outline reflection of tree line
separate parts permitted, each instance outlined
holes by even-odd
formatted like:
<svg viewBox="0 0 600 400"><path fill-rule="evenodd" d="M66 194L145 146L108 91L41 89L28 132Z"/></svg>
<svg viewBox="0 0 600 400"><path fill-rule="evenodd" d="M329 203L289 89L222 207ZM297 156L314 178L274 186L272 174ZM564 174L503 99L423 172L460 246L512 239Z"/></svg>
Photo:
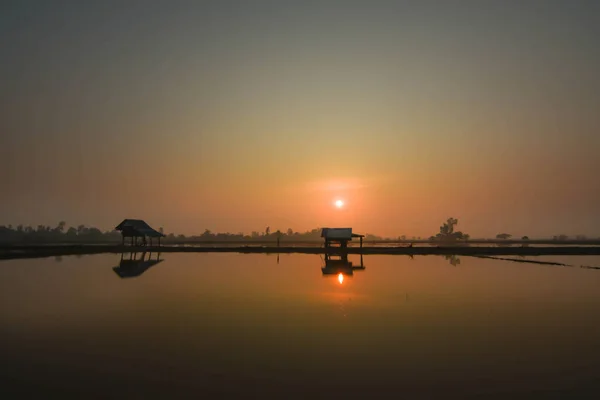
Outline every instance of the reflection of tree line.
<svg viewBox="0 0 600 400"><path fill-rule="evenodd" d="M152 252L142 252L140 257L135 253L121 253L120 264L112 269L120 278L126 278L137 277L141 275L153 266L163 261L160 257L160 253L156 253L156 257L152 257ZM329 255L327 253L323 259L323 265L321 268L323 276L328 276L341 274L345 276L352 276L354 271L361 271L366 269L363 261L363 257L361 254L359 265L354 265L348 258L347 254L335 255ZM478 258L490 259L515 262L570 267L574 265L548 261L530 260L521 257L519 259L491 256L474 256ZM462 263L459 255L443 255L444 259L452 266L458 266ZM581 268L596 269L600 269L600 267L586 266L581 265ZM277 252L277 264L280 264L280 256ZM415 258L412 254L407 256L412 260Z"/></svg>

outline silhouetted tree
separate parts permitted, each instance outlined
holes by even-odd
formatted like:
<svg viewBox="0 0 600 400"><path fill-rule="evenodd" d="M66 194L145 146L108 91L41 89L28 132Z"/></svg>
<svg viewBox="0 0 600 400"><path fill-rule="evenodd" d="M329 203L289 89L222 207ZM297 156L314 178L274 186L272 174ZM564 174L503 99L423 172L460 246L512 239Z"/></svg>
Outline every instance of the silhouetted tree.
<svg viewBox="0 0 600 400"><path fill-rule="evenodd" d="M364 239L364 240L371 241L381 241L383 237L369 233L366 233Z"/></svg>
<svg viewBox="0 0 600 400"><path fill-rule="evenodd" d="M92 227L87 230L87 235L88 235L93 239L98 238L104 233L98 229L94 227Z"/></svg>
<svg viewBox="0 0 600 400"><path fill-rule="evenodd" d="M265 230L265 234L267 237L270 233L270 228L268 225Z"/></svg>
<svg viewBox="0 0 600 400"><path fill-rule="evenodd" d="M502 233L497 235L496 234L496 239L506 240L512 237L512 235L507 233Z"/></svg>
<svg viewBox="0 0 600 400"><path fill-rule="evenodd" d="M430 237L430 240L448 241L463 240L465 239L465 235L463 232L454 230L455 226L458 224L458 220L454 218L448 218L446 222L440 227L440 232L435 236Z"/></svg>
<svg viewBox="0 0 600 400"><path fill-rule="evenodd" d="M287 230L287 234L288 236L292 236L294 233L292 229L293 228L288 228Z"/></svg>
<svg viewBox="0 0 600 400"><path fill-rule="evenodd" d="M448 218L446 223L443 224L440 228L440 232L442 235L451 236L454 232L454 226L458 224L458 220L454 218Z"/></svg>
<svg viewBox="0 0 600 400"><path fill-rule="evenodd" d="M65 229L66 223L65 221L60 221L55 229L57 233L63 233Z"/></svg>

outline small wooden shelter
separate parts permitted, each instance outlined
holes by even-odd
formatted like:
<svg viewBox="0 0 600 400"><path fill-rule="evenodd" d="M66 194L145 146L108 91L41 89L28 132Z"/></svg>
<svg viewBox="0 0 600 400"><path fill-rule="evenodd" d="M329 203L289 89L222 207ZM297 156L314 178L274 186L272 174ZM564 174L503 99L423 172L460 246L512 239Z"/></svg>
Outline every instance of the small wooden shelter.
<svg viewBox="0 0 600 400"><path fill-rule="evenodd" d="M347 248L348 242L355 238L360 238L360 247L362 248L363 239L364 235L358 234L352 232L352 228L323 228L321 234L325 241L325 248L334 247Z"/></svg>
<svg viewBox="0 0 600 400"><path fill-rule="evenodd" d="M125 244L125 237L131 237L131 245L138 245L138 238L141 238L141 245L147 245L147 238L150 238L150 245L152 245L152 238L158 238L158 244L160 247L160 238L166 236L162 233L157 231L151 227L143 220L129 219L125 219L114 229L122 233L122 243Z"/></svg>

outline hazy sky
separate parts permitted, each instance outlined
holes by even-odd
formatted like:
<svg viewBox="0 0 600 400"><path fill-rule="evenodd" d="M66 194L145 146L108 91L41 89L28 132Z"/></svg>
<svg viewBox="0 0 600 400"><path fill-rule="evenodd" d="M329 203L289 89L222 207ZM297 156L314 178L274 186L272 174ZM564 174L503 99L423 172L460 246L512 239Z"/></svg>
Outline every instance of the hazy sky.
<svg viewBox="0 0 600 400"><path fill-rule="evenodd" d="M600 1L348 1L29 1L3 1L0 12L0 224L89 224L108 230L125 218L142 218L168 232L200 233L206 228L216 231L247 232L266 228L304 230L319 226L352 226L356 231L390 235L428 236L437 232L442 221L451 216L459 219L459 229L478 237L507 231L516 235L600 234ZM337 211L331 203L341 197L347 204Z"/></svg>

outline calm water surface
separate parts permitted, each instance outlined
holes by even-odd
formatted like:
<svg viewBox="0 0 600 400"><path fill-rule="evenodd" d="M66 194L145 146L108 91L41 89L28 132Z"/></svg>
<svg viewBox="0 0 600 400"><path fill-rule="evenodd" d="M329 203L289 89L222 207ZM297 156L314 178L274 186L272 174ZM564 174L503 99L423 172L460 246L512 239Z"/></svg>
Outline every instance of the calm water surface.
<svg viewBox="0 0 600 400"><path fill-rule="evenodd" d="M569 263L577 267L560 267L464 257L365 256L365 270L337 270L338 264L323 271L324 259L313 255L180 254L164 254L164 261L151 265L120 264L119 254L0 262L0 395L5 398L72 396L90 398L216 398L220 397L339 398L599 398L600 386L600 270L584 269L579 265L600 265L600 257L544 257L539 260ZM359 256L349 256L355 267L360 264Z"/></svg>

